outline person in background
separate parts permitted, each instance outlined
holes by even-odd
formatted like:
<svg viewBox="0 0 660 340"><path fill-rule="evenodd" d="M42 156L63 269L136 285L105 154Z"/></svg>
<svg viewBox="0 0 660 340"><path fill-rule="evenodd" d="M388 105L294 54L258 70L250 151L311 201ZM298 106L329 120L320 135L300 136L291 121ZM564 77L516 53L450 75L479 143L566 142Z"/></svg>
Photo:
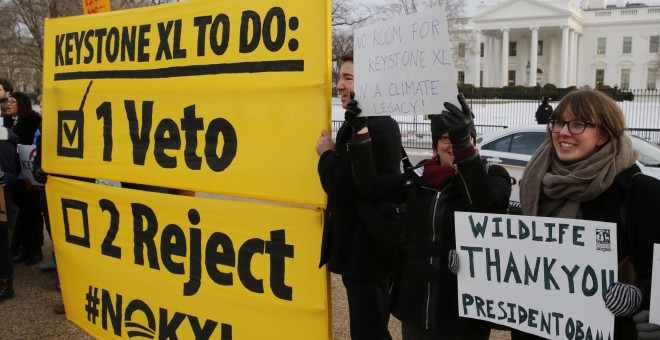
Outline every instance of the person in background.
<svg viewBox="0 0 660 340"><path fill-rule="evenodd" d="M4 198L5 204L4 209L8 220L0 222L0 303L14 297L13 281L14 265L14 261L12 253L10 249L9 228L13 225L14 221L13 204L11 186L15 183L17 178L16 157L16 150L18 138L11 130L5 127L0 127L0 184L4 189Z"/></svg>
<svg viewBox="0 0 660 340"><path fill-rule="evenodd" d="M42 127L40 126L37 130L33 142L36 150L32 169L33 177L40 185L31 185L30 188L38 193L40 201L41 212L43 217L44 223L49 236L52 241L52 236L48 211L47 202L44 183L45 185L46 176L41 167L41 143ZM56 262L54 250L53 251L51 259L42 263L37 267L41 270L46 271L56 270ZM42 95L38 95L37 100L40 108L39 112L43 117Z"/></svg>
<svg viewBox="0 0 660 340"><path fill-rule="evenodd" d="M41 129L40 127L35 137L36 153L33 162L33 167L32 171L34 180L42 184L46 184L47 178L47 173L43 171L42 164ZM52 234L50 228L49 217L48 213L46 196L45 187L36 187L41 189L39 192L43 218L48 232L52 241ZM55 270L56 266L54 248L51 262L42 263L39 267L40 270ZM60 303L53 307L54 314L65 314L65 309L64 304ZM56 282L55 284L58 290L60 290L59 278L56 278ZM55 247L55 242L53 241L53 247Z"/></svg>
<svg viewBox="0 0 660 340"><path fill-rule="evenodd" d="M26 265L33 265L40 262L43 258L41 248L43 244L43 233L44 223L40 206L39 193L30 189L21 173L13 189L14 201L19 207L16 229L16 233L13 238L12 248L19 254L14 258L16 263L22 262ZM12 129L18 137L19 144L28 145L33 144L35 134L41 123L41 116L33 110L30 98L23 92L15 92L10 95L7 103L8 113L16 117L16 122Z"/></svg>
<svg viewBox="0 0 660 340"><path fill-rule="evenodd" d="M623 112L611 98L599 91L586 89L571 92L562 99L550 117L548 124L548 138L538 149L531 159L523 174L520 185L522 211L524 215L554 217L610 222L617 224L617 246L619 265L619 281L610 285L605 296L605 305L615 316L614 339L620 340L637 339L637 333L631 316L641 309L649 309L653 250L653 243L660 243L660 210L657 205L660 200L660 181L643 174L635 163L637 156L625 131L625 123ZM537 337L518 332L512 332L512 340Z"/></svg>
<svg viewBox="0 0 660 340"><path fill-rule="evenodd" d="M457 277L451 273L458 271L458 262L456 253L454 212L459 211L506 213L511 191L511 180L507 171L499 165L488 165L483 161L474 145L477 137L473 122L473 115L463 96L458 95L461 109L445 101L443 114L431 117L432 145L434 152L431 158L403 174L383 174L377 172L373 162L372 117L357 117L361 110L355 101L349 103L345 118L356 132L349 146L355 185L360 192L370 198L406 204L405 242L392 288L392 314L402 322L402 334L404 340L440 339L449 340L489 339L491 323L459 317Z"/></svg>
<svg viewBox="0 0 660 340"><path fill-rule="evenodd" d="M539 106L535 114L535 118L538 124L547 124L549 118L553 111L552 107L548 102L548 98L544 97L542 97L542 102Z"/></svg>
<svg viewBox="0 0 660 340"><path fill-rule="evenodd" d="M391 339L388 328L389 313L389 291L398 245L380 239L387 231L389 226L396 230L400 224L399 212L394 204L379 204L378 200L367 202L361 199L357 193L353 184L350 161L346 146L353 133L350 126L345 122L337 131L336 146L327 130L323 130L316 146L316 151L319 156L318 169L321 184L328 197L328 204L325 213L320 265L327 264L330 271L341 275L348 299L351 339ZM401 136L397 122L388 115L372 119L373 144L376 172L399 174L402 155ZM353 65L353 55L342 55L338 81L336 87L341 96L342 106L346 108L354 88Z"/></svg>
<svg viewBox="0 0 660 340"><path fill-rule="evenodd" d="M13 85L8 80L4 78L0 78L0 115L2 118L2 125L8 128L12 128L14 124L15 117L7 113L7 108L6 104L8 97L13 91Z"/></svg>

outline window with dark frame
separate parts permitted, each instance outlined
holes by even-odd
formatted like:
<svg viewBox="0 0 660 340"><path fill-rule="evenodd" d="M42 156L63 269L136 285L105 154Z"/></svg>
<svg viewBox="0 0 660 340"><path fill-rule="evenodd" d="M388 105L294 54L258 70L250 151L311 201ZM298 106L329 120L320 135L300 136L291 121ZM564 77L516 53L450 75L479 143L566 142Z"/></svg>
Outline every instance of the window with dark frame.
<svg viewBox="0 0 660 340"><path fill-rule="evenodd" d="M599 37L601 38L597 38L597 43L596 54L600 55L604 55L606 52L606 38L604 37Z"/></svg>
<svg viewBox="0 0 660 340"><path fill-rule="evenodd" d="M598 69L596 70L595 79L595 84L597 88L603 86L604 84L604 74L605 70L603 69Z"/></svg>
<svg viewBox="0 0 660 340"><path fill-rule="evenodd" d="M622 52L624 54L631 54L632 50L632 37L623 37L623 41Z"/></svg>

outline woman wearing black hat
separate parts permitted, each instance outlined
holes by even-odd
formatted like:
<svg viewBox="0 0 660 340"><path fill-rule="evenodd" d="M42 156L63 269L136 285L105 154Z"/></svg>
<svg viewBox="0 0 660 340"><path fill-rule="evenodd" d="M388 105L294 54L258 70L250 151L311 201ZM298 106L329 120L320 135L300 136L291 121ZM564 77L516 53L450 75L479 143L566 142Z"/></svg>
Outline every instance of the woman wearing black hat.
<svg viewBox="0 0 660 340"><path fill-rule="evenodd" d="M12 248L16 254L15 263L23 262L27 265L34 265L43 259L41 248L43 244L43 227L44 223L40 206L39 193L28 188L21 175L13 187L15 203L20 207L15 228L16 232L12 241ZM7 113L17 118L16 122L12 129L19 139L19 144L32 145L35 137L35 133L41 124L41 116L33 110L31 100L25 93L15 92L10 95L7 104Z"/></svg>
<svg viewBox="0 0 660 340"><path fill-rule="evenodd" d="M457 279L451 272L459 266L454 256L449 256L455 248L454 211L464 211L506 213L511 189L510 176L504 168L496 165L486 166L474 146L476 134L473 123L472 113L463 96L458 95L461 109L448 102L443 103L447 111L431 118L431 127L434 153L432 157L404 174L398 175L378 174L374 169L371 146L366 117L355 117L361 112L355 101L351 102L346 112L346 119L356 132L349 147L352 156L354 180L358 189L370 198L406 204L405 246L400 255L400 262L392 289L392 314L402 322L403 339L489 339L490 324L481 321L459 317L457 295Z"/></svg>

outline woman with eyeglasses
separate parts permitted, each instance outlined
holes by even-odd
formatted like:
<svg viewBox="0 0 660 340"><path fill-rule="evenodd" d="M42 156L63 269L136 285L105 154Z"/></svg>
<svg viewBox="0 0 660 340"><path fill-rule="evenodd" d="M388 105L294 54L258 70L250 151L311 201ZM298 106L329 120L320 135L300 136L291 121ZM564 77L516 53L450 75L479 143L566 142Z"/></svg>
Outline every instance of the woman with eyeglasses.
<svg viewBox="0 0 660 340"><path fill-rule="evenodd" d="M560 102L553 112L548 123L548 138L533 155L521 178L520 187L522 211L525 215L579 219L617 223L617 242L619 266L619 280L609 287L605 297L605 306L616 316L614 340L638 339L632 317L638 310L649 309L653 247L653 242L660 242L660 210L657 205L660 200L660 181L642 174L635 163L637 156L625 131L625 122L623 112L611 98L597 90L579 90L567 94ZM511 339L529 339L538 337L514 331Z"/></svg>
<svg viewBox="0 0 660 340"><path fill-rule="evenodd" d="M14 263L23 263L27 265L33 265L40 262L43 258L42 250L44 222L40 206L39 193L31 189L24 180L24 176L19 175L20 180L15 183L13 190L15 203L20 207L15 228L16 232L12 241L12 249L16 255ZM20 92L15 92L9 95L7 103L8 113L16 117L16 122L13 127L13 131L18 137L18 144L32 145L35 133L41 124L41 116L33 110L31 101L27 94Z"/></svg>
<svg viewBox="0 0 660 340"><path fill-rule="evenodd" d="M474 146L476 137L472 113L463 96L459 94L461 109L448 102L444 103L446 110L430 119L434 156L403 174L380 174L375 171L367 118L357 116L361 111L353 99L346 110L346 120L355 133L349 147L352 163L354 181L358 190L369 198L396 203L406 203L404 245L399 255L399 264L392 287L391 313L402 322L402 335L404 340L440 339L483 340L489 339L490 324L482 321L459 317L457 279L454 274L459 269L455 253L454 211L465 211L503 213L507 211L512 182L507 171L502 166L485 164Z"/></svg>

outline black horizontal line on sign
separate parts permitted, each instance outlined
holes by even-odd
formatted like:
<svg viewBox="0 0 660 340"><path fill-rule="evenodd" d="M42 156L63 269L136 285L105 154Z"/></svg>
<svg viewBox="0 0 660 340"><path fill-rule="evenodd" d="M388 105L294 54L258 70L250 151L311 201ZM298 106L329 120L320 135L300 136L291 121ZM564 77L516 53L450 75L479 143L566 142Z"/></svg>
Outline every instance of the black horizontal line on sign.
<svg viewBox="0 0 660 340"><path fill-rule="evenodd" d="M210 65L198 65L182 66L142 70L116 70L94 71L87 71L56 73L54 77L54 81L66 80L89 79L140 79L165 78L206 75L221 74L252 73L275 72L300 72L304 71L304 60L280 60L278 61L266 61L214 64Z"/></svg>

